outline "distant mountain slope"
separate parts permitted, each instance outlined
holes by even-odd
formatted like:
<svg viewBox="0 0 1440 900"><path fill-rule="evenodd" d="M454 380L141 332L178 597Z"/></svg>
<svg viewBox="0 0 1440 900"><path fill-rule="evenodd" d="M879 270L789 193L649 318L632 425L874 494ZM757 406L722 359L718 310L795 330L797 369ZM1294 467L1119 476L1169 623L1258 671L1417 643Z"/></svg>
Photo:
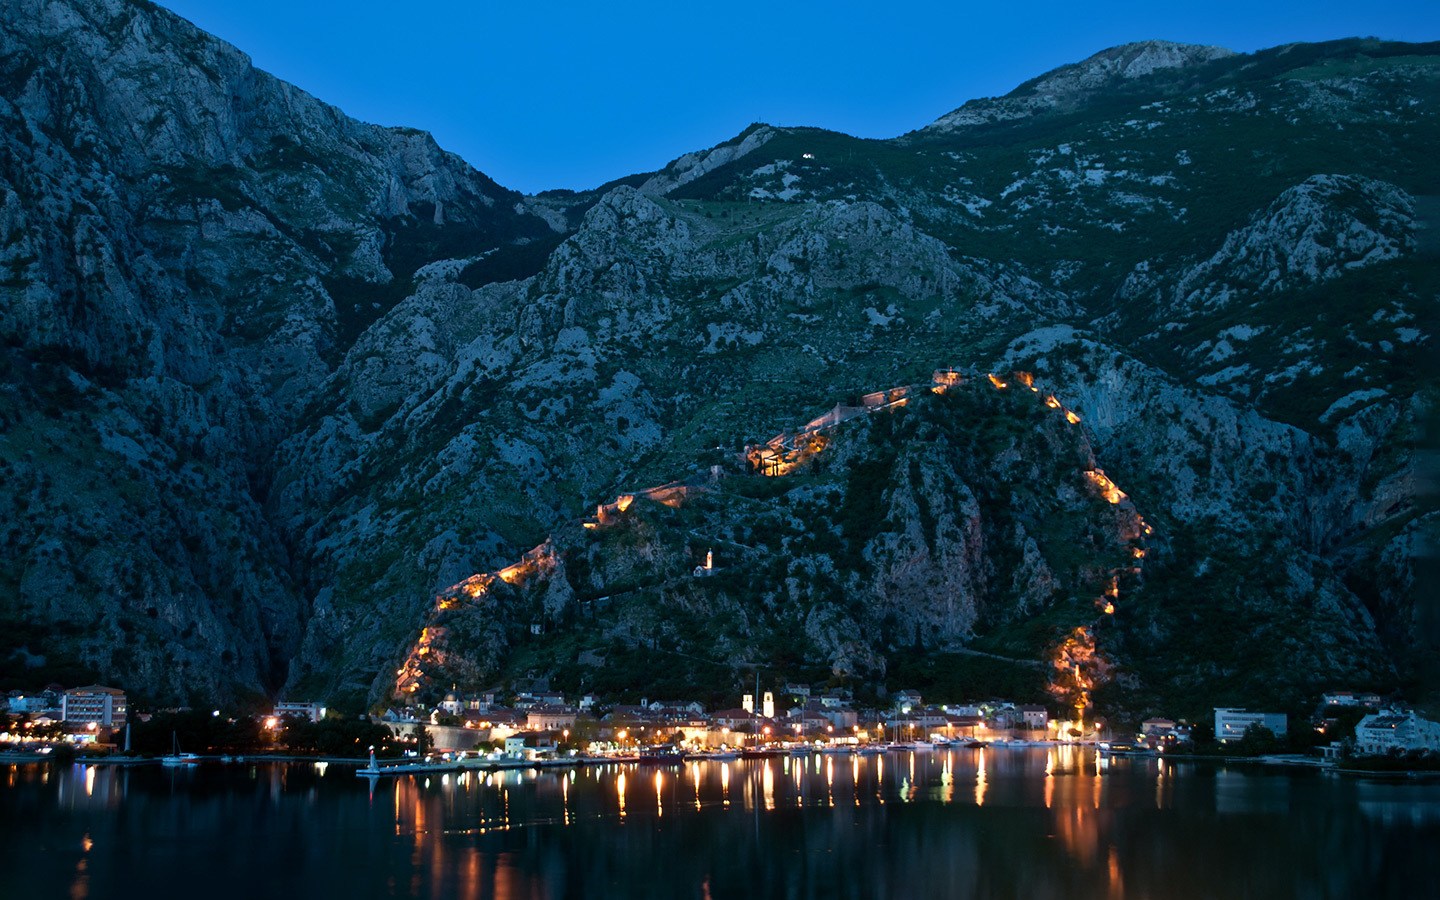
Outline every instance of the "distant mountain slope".
<svg viewBox="0 0 1440 900"><path fill-rule="evenodd" d="M1207 701L1297 703L1336 680L1388 689L1406 683L1430 651L1416 609L1415 561L1437 529L1436 501L1421 491L1416 448L1435 404L1436 172L1429 160L1440 141L1440 47L1354 40L1238 54L1153 41L1111 49L891 141L756 125L726 143L594 191L522 197L495 184L415 131L367 126L252 68L241 53L146 3L6 0L0 24L0 459L0 659L15 685L85 672L160 699L304 692L355 708L384 699L440 596L478 574L498 572L553 535L563 563L540 599L499 593L453 656L469 679L547 674L625 689L636 676L622 662L649 647L698 647L663 618L676 602L697 630L748 609L722 655L878 687L886 680L978 674L975 651L1040 654L1055 634L1046 603L1023 600L1060 538L1039 539L1053 498L1015 473L1056 479L1044 425L974 460L936 452L1001 437L1003 417L909 419L883 442L838 462L846 472L769 494L741 474L719 508L651 517L627 553L575 542L573 521L626 488L701 475L826 403L928 377L936 365L1031 371L1079 413L1086 452L1128 492L1156 529L1143 575L1098 641L1119 673L1102 701L1130 713ZM745 545L761 519L778 523L768 567L805 559L804 602L772 581L645 595L600 626L577 613L626 566L672 574L690 566L688 529ZM959 612L914 615L916 584L963 593L954 581L919 578L920 558L958 560L1004 590ZM849 496L868 496L865 551L847 557L850 599L837 605L815 593L845 527L834 518ZM985 542L919 526L916 479L974 513ZM787 648L800 607L831 622ZM545 635L521 640L543 608Z"/></svg>

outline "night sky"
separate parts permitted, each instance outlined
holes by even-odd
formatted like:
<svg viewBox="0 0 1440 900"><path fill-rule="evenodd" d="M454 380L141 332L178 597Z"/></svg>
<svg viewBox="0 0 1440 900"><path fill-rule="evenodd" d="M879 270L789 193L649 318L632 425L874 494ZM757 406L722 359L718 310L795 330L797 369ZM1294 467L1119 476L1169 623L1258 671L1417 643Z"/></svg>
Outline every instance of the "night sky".
<svg viewBox="0 0 1440 900"><path fill-rule="evenodd" d="M428 129L445 146L506 186L529 192L561 187L587 188L627 174L656 169L680 154L724 141L752 122L818 126L866 137L890 137L922 126L971 98L1003 94L1033 76L1117 44L1151 38L1219 45L1243 52L1281 44L1361 35L1412 41L1440 40L1440 0L1300 0L1089 3L1029 2L753 2L545 2L541 0L161 0L168 7L250 54L255 63L363 120Z"/></svg>

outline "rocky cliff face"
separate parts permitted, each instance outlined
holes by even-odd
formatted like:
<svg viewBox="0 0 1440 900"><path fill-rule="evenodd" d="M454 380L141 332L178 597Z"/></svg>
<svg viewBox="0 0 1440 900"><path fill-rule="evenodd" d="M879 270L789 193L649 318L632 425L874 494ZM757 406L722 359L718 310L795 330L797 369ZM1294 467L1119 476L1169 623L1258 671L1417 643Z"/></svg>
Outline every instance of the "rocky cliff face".
<svg viewBox="0 0 1440 900"><path fill-rule="evenodd" d="M1438 279L1429 152L1439 137L1440 60L1433 48L1359 42L1295 46L1249 55L1153 42L1114 49L894 141L861 141L817 130L759 127L631 184L533 199L506 191L415 132L364 125L251 67L242 54L147 3L11 0L0 24L0 391L3 652L29 677L85 668L157 697L301 692L355 705L384 700L411 661L421 627L443 628L431 680L546 674L624 690L658 649L701 660L709 684L742 660L877 682L919 677L911 661L973 673L979 659L1037 660L1093 609L1134 530L1080 473L1104 468L1151 524L1145 567L1097 640L1117 671L1110 701L1136 709L1181 697L1286 702L1342 680L1393 687L1422 643L1413 615L1414 563L1436 526L1435 502L1419 490L1415 449L1435 399L1428 373ZM971 410L953 396L923 415L860 422L783 489L733 468L745 445L870 390L916 382L949 365L1031 371L1083 421L1006 410L1000 390ZM595 504L637 487L706 476L714 465L730 474L693 506L640 505L632 522L602 534L576 524ZM554 564L449 607L437 602L504 570L550 537ZM690 577L702 542L726 559L723 576Z"/></svg>
<svg viewBox="0 0 1440 900"><path fill-rule="evenodd" d="M550 232L540 219L515 210L522 201L439 149L426 134L366 126L250 66L246 56L149 4L24 2L6 3L0 33L0 260L4 266L0 320L5 373L3 510L7 524L3 574L7 616L37 626L16 634L15 644L53 664L73 660L166 697L274 689L282 680L309 618L302 573L292 566L291 538L265 510L275 445L296 427L350 341L409 288L415 261L455 238L475 254Z"/></svg>

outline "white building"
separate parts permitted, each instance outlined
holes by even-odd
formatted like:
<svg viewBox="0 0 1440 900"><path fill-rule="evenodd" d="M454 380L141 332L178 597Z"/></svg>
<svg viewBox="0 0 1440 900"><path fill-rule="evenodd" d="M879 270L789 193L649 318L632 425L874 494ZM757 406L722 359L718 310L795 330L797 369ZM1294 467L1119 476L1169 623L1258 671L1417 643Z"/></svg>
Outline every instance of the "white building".
<svg viewBox="0 0 1440 900"><path fill-rule="evenodd" d="M1037 705L1021 705L1019 709L1026 728L1033 730L1043 730L1047 728L1048 720L1048 712L1045 707Z"/></svg>
<svg viewBox="0 0 1440 900"><path fill-rule="evenodd" d="M99 727L116 728L125 725L127 704L125 693L117 689L96 685L67 690L61 697L61 722L83 726L93 723Z"/></svg>
<svg viewBox="0 0 1440 900"><path fill-rule="evenodd" d="M437 715L449 715L458 716L464 711L464 703L452 685L452 691L446 694L445 698L438 704L437 711Z"/></svg>
<svg viewBox="0 0 1440 900"><path fill-rule="evenodd" d="M906 690L900 692L895 695L894 706L895 709L903 712L920 707L922 702L922 696L918 691L910 690Z"/></svg>
<svg viewBox="0 0 1440 900"><path fill-rule="evenodd" d="M1380 695L1370 692L1359 693L1350 691L1336 691L1322 694L1322 705L1326 707L1336 706L1343 707L1365 706L1374 708L1380 706L1381 700Z"/></svg>
<svg viewBox="0 0 1440 900"><path fill-rule="evenodd" d="M273 715L278 718L290 717L301 718L306 718L313 722L317 722L324 718L326 712L326 708L323 703L316 701L278 701L274 707Z"/></svg>
<svg viewBox="0 0 1440 900"><path fill-rule="evenodd" d="M1288 717L1283 713L1254 712L1236 708L1214 708L1216 740L1223 742L1241 739L1250 725L1259 725L1269 730L1277 737L1285 737L1288 732Z"/></svg>
<svg viewBox="0 0 1440 900"><path fill-rule="evenodd" d="M1421 718L1411 711L1386 709L1366 716L1356 725L1355 741L1357 751L1363 755L1381 755L1393 751L1427 750L1433 752L1440 752L1440 724Z"/></svg>
<svg viewBox="0 0 1440 900"><path fill-rule="evenodd" d="M46 697L44 693L26 694L20 691L11 691L7 696L8 711L13 714L27 714L40 712L53 707L53 701Z"/></svg>
<svg viewBox="0 0 1440 900"><path fill-rule="evenodd" d="M951 705L943 705L942 709L948 713L958 716L973 717L983 717L985 713L981 706L973 704Z"/></svg>

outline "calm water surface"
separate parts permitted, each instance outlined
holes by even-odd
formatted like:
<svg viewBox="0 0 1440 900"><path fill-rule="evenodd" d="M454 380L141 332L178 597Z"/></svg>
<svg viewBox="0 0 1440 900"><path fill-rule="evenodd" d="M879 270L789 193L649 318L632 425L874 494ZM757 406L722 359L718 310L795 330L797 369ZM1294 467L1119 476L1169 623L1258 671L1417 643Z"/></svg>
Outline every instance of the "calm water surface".
<svg viewBox="0 0 1440 900"><path fill-rule="evenodd" d="M1374 782L1314 774L1137 759L1106 761L1081 748L905 753L881 757L815 756L763 761L708 762L663 769L617 766L577 770L361 779L350 766L208 764L192 770L0 766L0 896L9 898L248 898L433 896L462 898L641 897L1213 897L1220 898L1437 896L1435 867L1440 859L1440 785Z"/></svg>

